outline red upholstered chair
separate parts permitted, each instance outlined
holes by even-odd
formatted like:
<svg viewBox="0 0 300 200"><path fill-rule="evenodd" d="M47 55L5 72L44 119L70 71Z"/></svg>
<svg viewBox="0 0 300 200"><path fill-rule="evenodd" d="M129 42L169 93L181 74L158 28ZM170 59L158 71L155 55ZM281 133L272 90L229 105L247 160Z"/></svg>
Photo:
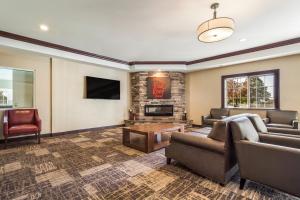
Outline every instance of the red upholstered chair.
<svg viewBox="0 0 300 200"><path fill-rule="evenodd" d="M37 139L38 143L40 143L41 121L38 114L38 110L36 109L15 109L11 110L6 110L4 113L3 128L3 132L5 139L5 143L7 143L7 139L12 136L18 136L22 135L35 134Z"/></svg>

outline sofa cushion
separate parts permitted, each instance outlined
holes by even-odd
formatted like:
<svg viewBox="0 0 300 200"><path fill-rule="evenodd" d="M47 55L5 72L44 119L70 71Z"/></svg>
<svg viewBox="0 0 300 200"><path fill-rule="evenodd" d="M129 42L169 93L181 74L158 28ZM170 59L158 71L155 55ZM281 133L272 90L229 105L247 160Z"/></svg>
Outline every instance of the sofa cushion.
<svg viewBox="0 0 300 200"><path fill-rule="evenodd" d="M294 127L292 125L284 124L271 123L267 124L268 127L281 128L286 128L291 129Z"/></svg>
<svg viewBox="0 0 300 200"><path fill-rule="evenodd" d="M211 113L211 118L216 119L222 119L225 117L223 116L228 116L229 114L229 110L227 109L221 109L213 108L212 110L211 108L210 115Z"/></svg>
<svg viewBox="0 0 300 200"><path fill-rule="evenodd" d="M298 119L298 115L297 111L286 111L274 110L271 110L267 111L267 116L270 120L270 123L275 124L287 124L291 125L293 120Z"/></svg>
<svg viewBox="0 0 300 200"><path fill-rule="evenodd" d="M11 126L23 124L33 124L34 120L34 111L32 108L31 110L25 109L17 109L15 110L9 110L8 112L9 122L9 126Z"/></svg>
<svg viewBox="0 0 300 200"><path fill-rule="evenodd" d="M219 122L214 122L213 127L211 131L208 135L207 137L218 141L225 142L226 136L226 131L227 123L223 121L217 121Z"/></svg>
<svg viewBox="0 0 300 200"><path fill-rule="evenodd" d="M255 128L257 132L266 132L268 131L266 126L265 124L259 115L253 114L254 115L249 115L248 117L252 123Z"/></svg>
<svg viewBox="0 0 300 200"><path fill-rule="evenodd" d="M16 125L9 128L8 132L13 135L22 134L37 133L38 131L38 127L35 125L29 124L25 124L23 125Z"/></svg>
<svg viewBox="0 0 300 200"><path fill-rule="evenodd" d="M234 139L235 140L247 140L252 142L256 142L259 141L259 136L256 130L250 120L246 117L243 117L232 120L230 123L230 127L231 127Z"/></svg>

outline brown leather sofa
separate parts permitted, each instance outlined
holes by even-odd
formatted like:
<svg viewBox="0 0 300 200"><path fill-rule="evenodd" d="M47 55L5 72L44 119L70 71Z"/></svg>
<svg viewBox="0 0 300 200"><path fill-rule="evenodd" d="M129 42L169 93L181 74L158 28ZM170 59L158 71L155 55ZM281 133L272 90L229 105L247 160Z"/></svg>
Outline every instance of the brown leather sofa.
<svg viewBox="0 0 300 200"><path fill-rule="evenodd" d="M266 126L272 128L277 128L294 129L298 129L298 112L296 111L278 110L267 110L267 116L266 114L267 119Z"/></svg>
<svg viewBox="0 0 300 200"><path fill-rule="evenodd" d="M233 135L234 142L240 173L241 180L240 181L240 187L242 190L247 179L267 185L291 194L300 197L300 138L296 138L267 134L259 134L247 116L235 119L230 122L231 131Z"/></svg>
<svg viewBox="0 0 300 200"><path fill-rule="evenodd" d="M215 121L218 121L223 119L229 116L229 109L223 108L212 108L209 115L202 116L202 125L206 126L204 125L212 126Z"/></svg>
<svg viewBox="0 0 300 200"><path fill-rule="evenodd" d="M187 167L191 169L195 172L200 175L208 178L223 185L225 185L238 170L237 163L234 151L231 135L229 128L229 122L234 119L241 117L246 115L244 114L228 117L214 122L212 130L208 136L202 135L203 134L195 135L184 133L172 133L171 138L170 145L166 147L165 154L167 158L167 163L170 164L172 159L176 160Z"/></svg>

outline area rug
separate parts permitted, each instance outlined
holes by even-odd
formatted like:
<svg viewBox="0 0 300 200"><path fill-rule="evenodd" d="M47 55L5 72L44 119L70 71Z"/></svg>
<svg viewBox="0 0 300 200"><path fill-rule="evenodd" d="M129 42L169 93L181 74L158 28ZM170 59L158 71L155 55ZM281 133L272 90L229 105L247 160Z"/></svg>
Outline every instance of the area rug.
<svg viewBox="0 0 300 200"><path fill-rule="evenodd" d="M10 143L8 148L0 150L0 200L47 199L139 199L156 200L179 199L195 200L202 199L228 199L232 200L239 199L298 199L287 194L253 182L248 182L244 190L238 190L239 179L238 175L228 184L224 187L207 179L197 175L177 163L166 165L166 159L162 150L148 154L123 146L121 142L121 127L102 131L84 132L77 134L72 134L43 138L40 146L33 141L27 140L22 142Z"/></svg>

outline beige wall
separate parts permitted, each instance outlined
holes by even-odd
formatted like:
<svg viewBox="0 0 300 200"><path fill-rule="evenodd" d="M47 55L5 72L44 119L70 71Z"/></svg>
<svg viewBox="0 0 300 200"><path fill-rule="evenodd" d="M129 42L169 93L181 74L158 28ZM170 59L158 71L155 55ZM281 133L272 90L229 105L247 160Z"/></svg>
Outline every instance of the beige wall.
<svg viewBox="0 0 300 200"><path fill-rule="evenodd" d="M280 69L280 108L283 109L296 110L300 113L300 94L299 90L300 84L300 55L289 56L267 60L235 65L221 68L217 68L208 70L198 71L187 74L186 81L187 110L190 118L193 119L195 124L201 124L201 116L209 113L210 108L217 107L221 107L221 76L224 75L249 72L260 71L274 69Z"/></svg>
<svg viewBox="0 0 300 200"><path fill-rule="evenodd" d="M50 61L50 57L19 51L4 48L0 50L0 66L7 67L31 70L35 71L35 98L34 96L35 107L38 108L40 116L42 120L42 133L46 133L57 132L89 128L122 124L124 119L126 119L128 114L129 90L129 72L98 66L74 62L66 60L54 58L51 66ZM121 80L121 100L100 100L84 99L84 77L86 75L111 79ZM0 139L2 136L2 123L0 123ZM3 110L0 110L0 119L2 120ZM51 68L52 70L52 81L51 78ZM52 117L52 128L51 125L51 115ZM52 97L51 94L51 86L52 88ZM51 107L51 100L52 102L52 110Z"/></svg>
<svg viewBox="0 0 300 200"><path fill-rule="evenodd" d="M129 88L129 73L125 71L78 63L60 59L53 59L52 76L52 87L53 123L52 121L53 128L53 132L57 132L64 131L81 129L113 125L123 124L128 114L128 94L127 92ZM116 80L120 80L121 84L121 96L120 100L88 99L84 98L85 84L85 76L91 76Z"/></svg>

